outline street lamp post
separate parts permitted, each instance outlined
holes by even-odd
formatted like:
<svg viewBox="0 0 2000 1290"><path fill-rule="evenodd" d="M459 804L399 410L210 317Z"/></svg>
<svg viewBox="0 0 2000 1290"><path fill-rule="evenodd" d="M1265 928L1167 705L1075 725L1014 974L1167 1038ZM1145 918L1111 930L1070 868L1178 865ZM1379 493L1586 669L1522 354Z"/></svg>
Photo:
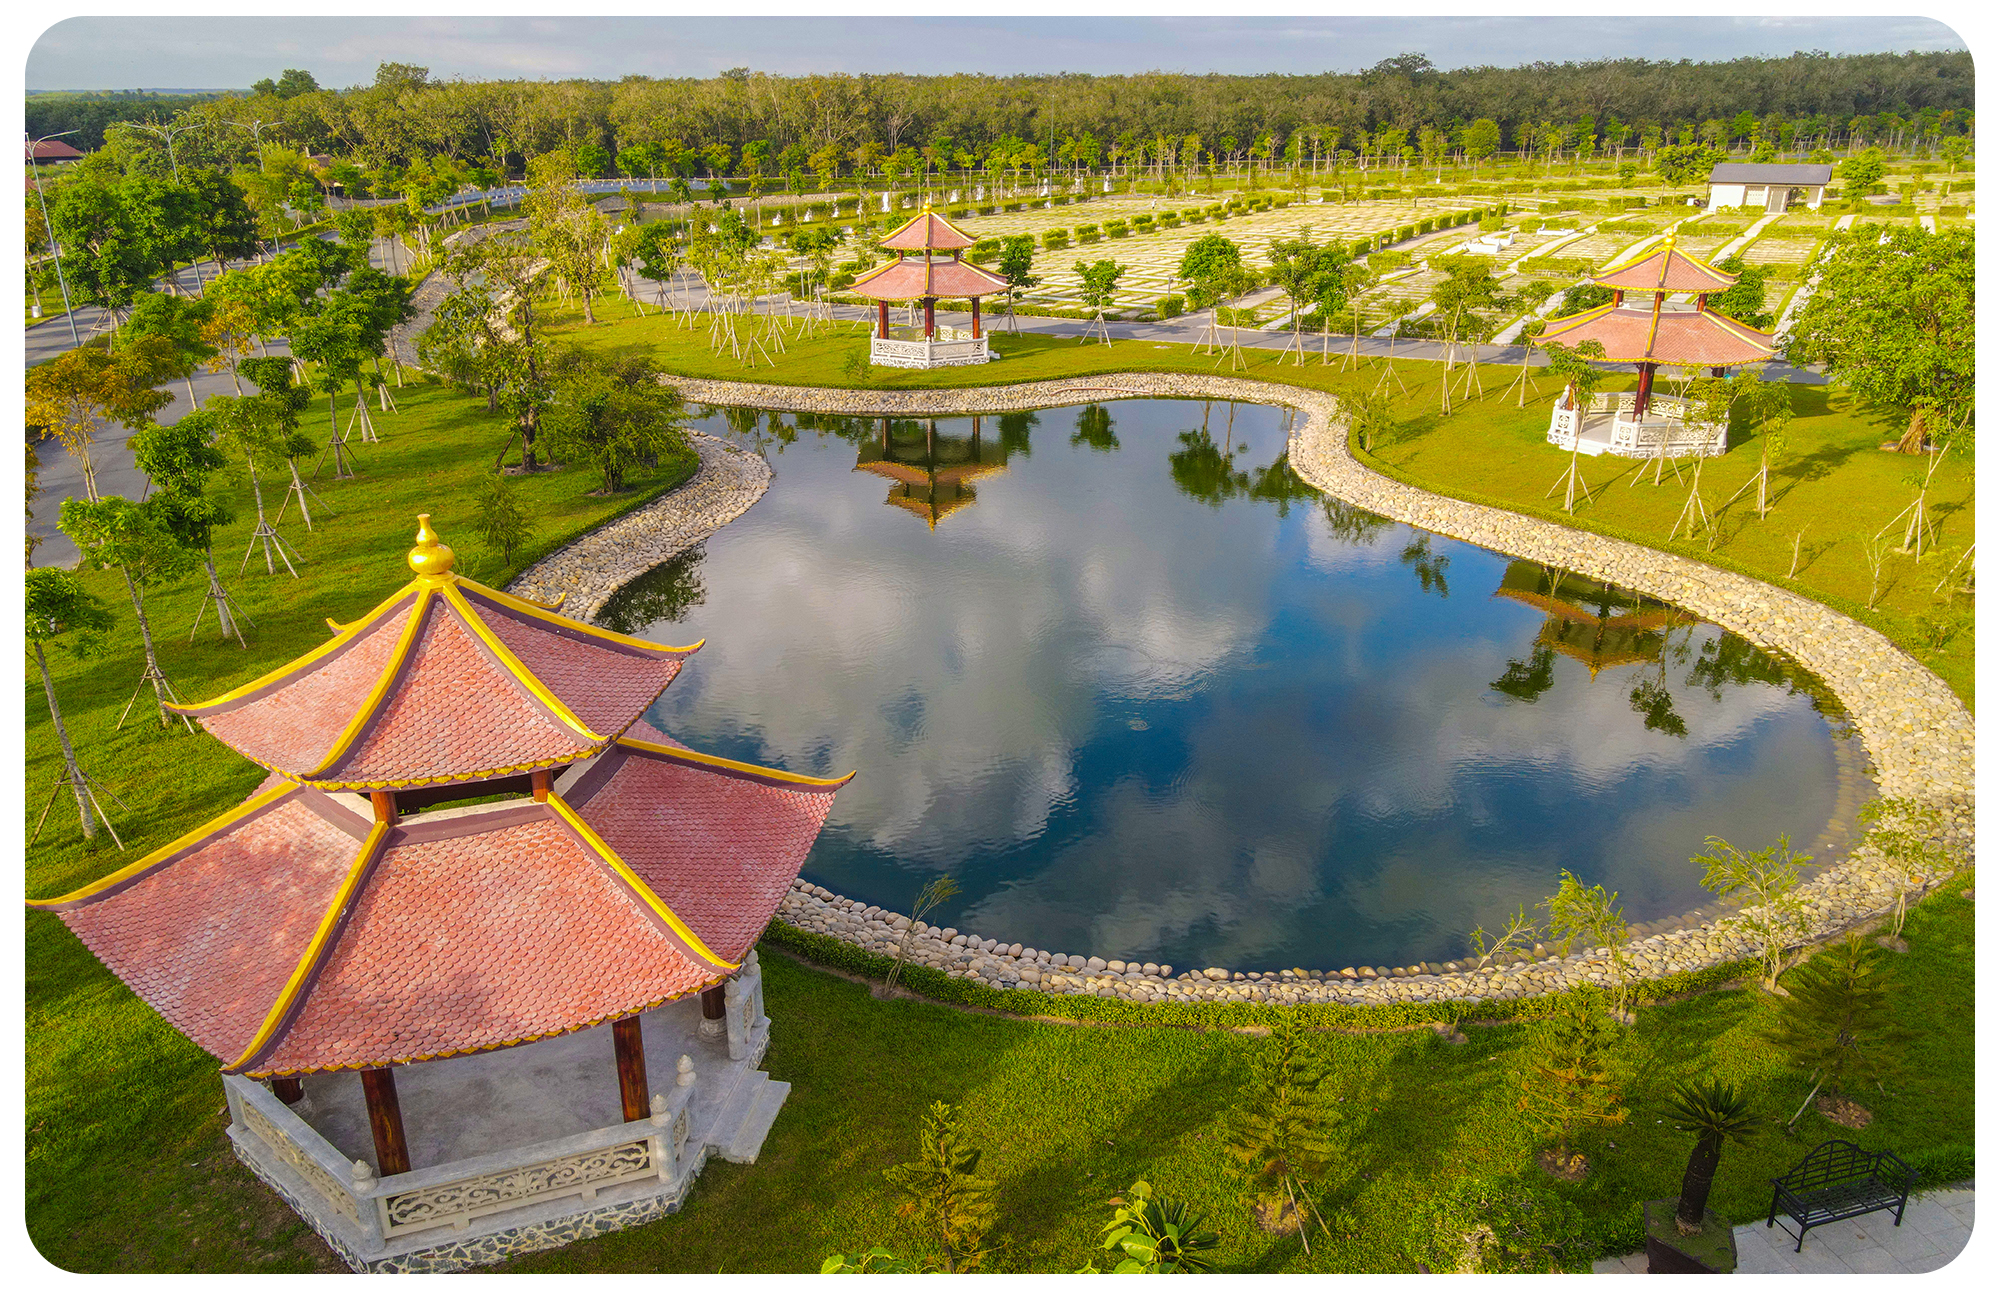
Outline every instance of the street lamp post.
<svg viewBox="0 0 2000 1290"><path fill-rule="evenodd" d="M174 146L175 136L195 127L199 122L185 122L181 125L173 126L132 122L128 123L131 128L143 131L163 139L169 151L170 164L176 185L181 184ZM205 285L199 269L198 255L190 265L196 279L198 294L205 294ZM172 282L174 277L170 269L169 281Z"/></svg>
<svg viewBox="0 0 2000 1290"><path fill-rule="evenodd" d="M257 154L260 174L263 170L264 162L262 151L262 135L265 130L274 127L282 127L282 122L265 121L261 118L253 118L247 122L239 121L232 124L251 133ZM263 243L261 237L259 244L261 258ZM275 247L275 236L273 242Z"/></svg>
<svg viewBox="0 0 2000 1290"><path fill-rule="evenodd" d="M37 139L29 139L27 145L28 159L35 182L35 188L54 253L58 278L65 309L65 314L72 332L73 344L80 349L81 342L74 315L67 292L66 279L62 266L62 248L49 216L45 195L40 187L38 167L35 160L37 147L43 141L78 132L71 130Z"/></svg>

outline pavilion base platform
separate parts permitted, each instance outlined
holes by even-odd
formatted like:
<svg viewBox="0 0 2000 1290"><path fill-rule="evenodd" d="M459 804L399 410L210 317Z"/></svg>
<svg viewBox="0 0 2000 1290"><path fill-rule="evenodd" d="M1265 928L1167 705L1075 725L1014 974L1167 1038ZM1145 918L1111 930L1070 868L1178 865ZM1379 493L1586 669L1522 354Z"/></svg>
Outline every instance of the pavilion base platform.
<svg viewBox="0 0 2000 1290"><path fill-rule="evenodd" d="M705 1035L700 998L681 999L641 1015L652 1115L623 1123L611 1024L510 1048L393 1068L412 1169L386 1178L375 1176L373 1138L357 1072L306 1076L303 1099L288 1107L264 1082L225 1075L232 1145L240 1159L287 1201L352 1269L370 1272L443 1272L487 1264L647 1222L677 1211L708 1157L753 1163L791 1087L757 1069L769 1044L755 955L727 988L725 1017Z"/></svg>
<svg viewBox="0 0 2000 1290"><path fill-rule="evenodd" d="M987 338L983 335L973 339L968 332L958 338L925 338L920 329L896 328L897 332L915 330L915 336L873 336L870 341L870 361L873 365L925 369L981 364L991 361ZM959 329L939 327L941 336Z"/></svg>
<svg viewBox="0 0 2000 1290"><path fill-rule="evenodd" d="M1661 442L1665 439L1665 457L1720 456L1727 448L1727 424L1688 419L1685 401L1671 396L1652 395L1642 416L1634 416L1634 394L1595 394L1580 411L1560 400L1552 412L1547 441L1558 448L1588 456L1609 455L1643 459L1662 455Z"/></svg>

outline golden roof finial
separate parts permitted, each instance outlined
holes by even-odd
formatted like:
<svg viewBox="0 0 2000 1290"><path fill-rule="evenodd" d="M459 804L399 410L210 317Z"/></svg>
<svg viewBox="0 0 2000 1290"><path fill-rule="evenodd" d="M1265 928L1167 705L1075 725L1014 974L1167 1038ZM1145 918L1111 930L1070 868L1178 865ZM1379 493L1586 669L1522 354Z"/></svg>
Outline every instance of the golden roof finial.
<svg viewBox="0 0 2000 1290"><path fill-rule="evenodd" d="M451 548L440 542L427 514L420 514L415 546L411 549L406 558L410 568L419 575L441 575L449 573L453 566L455 557Z"/></svg>

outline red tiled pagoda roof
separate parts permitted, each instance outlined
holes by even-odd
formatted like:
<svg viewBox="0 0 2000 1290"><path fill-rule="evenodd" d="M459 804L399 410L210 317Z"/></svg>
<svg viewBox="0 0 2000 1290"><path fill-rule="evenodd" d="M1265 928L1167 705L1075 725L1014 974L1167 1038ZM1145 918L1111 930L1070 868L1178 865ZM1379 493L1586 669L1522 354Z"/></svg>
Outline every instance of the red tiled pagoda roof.
<svg viewBox="0 0 2000 1290"><path fill-rule="evenodd" d="M1556 341L1572 347L1594 339L1604 347L1604 361L1699 366L1732 366L1767 360L1775 355L1773 336L1710 310L1661 310L1656 317L1652 308L1605 305L1550 322L1534 343Z"/></svg>
<svg viewBox="0 0 2000 1290"><path fill-rule="evenodd" d="M953 250L975 245L975 240L926 207L922 212L891 233L878 244L885 249L913 251L924 250Z"/></svg>
<svg viewBox="0 0 2000 1290"><path fill-rule="evenodd" d="M46 902L138 996L235 1072L260 1077L406 1063L521 1043L601 1023L714 985L732 972L778 908L844 780L815 780L641 740L621 744L565 788L581 800L503 803L391 825L374 823L353 797L281 781L200 831L74 893Z"/></svg>
<svg viewBox="0 0 2000 1290"><path fill-rule="evenodd" d="M1006 280L978 266L956 260L918 257L896 260L856 279L850 290L875 300L902 300L936 297L951 298L981 296L1006 289Z"/></svg>
<svg viewBox="0 0 2000 1290"><path fill-rule="evenodd" d="M537 605L450 576L450 550L437 545L426 520L411 561L416 581L305 658L196 711L233 744L253 746L280 761L245 803L138 861L64 896L27 903L54 911L133 992L235 1073L259 1077L392 1065L523 1043L615 1019L716 984L736 969L798 874L840 784L685 750L637 717L679 669L682 654L560 618ZM381 817L338 776L355 772L458 778L502 760L556 750L562 762L598 755L592 766L569 771L541 800L518 799L400 819ZM323 760L336 782L304 782L292 767Z"/></svg>
<svg viewBox="0 0 2000 1290"><path fill-rule="evenodd" d="M238 752L291 779L328 788L396 788L490 777L561 765L599 752L663 692L694 647L662 646L575 622L533 604L446 572L419 577L309 655L206 703L177 705Z"/></svg>
<svg viewBox="0 0 2000 1290"><path fill-rule="evenodd" d="M1658 249L1630 263L1610 265L1591 281L1602 287L1642 292L1690 293L1719 292L1734 284L1739 275L1722 271L1677 249L1670 234Z"/></svg>

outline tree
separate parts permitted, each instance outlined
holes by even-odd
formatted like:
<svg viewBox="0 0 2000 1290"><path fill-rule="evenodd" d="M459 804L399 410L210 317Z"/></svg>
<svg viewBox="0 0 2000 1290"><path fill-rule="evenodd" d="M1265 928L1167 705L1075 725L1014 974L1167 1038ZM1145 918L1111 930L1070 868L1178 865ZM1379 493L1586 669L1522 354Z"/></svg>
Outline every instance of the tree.
<svg viewBox="0 0 2000 1290"><path fill-rule="evenodd" d="M1530 346L1541 348L1548 356L1549 371L1563 382L1564 395L1577 419L1571 459L1565 474L1549 491L1561 486L1566 488L1565 510L1572 514L1579 490L1588 501L1589 491L1581 479L1579 458L1583 415L1604 373L1592 363L1604 360L1605 352L1601 343L1594 340L1586 340L1573 349L1556 341L1545 341L1530 339Z"/></svg>
<svg viewBox="0 0 2000 1290"><path fill-rule="evenodd" d="M1935 234L1913 227L1836 233L1821 263L1818 288L1793 320L1785 353L1792 364L1824 363L1828 376L1876 405L1900 410L1908 420L1898 451L1921 452L1926 442L1971 447L1974 394L1974 303L1973 238L1970 228L1951 227Z"/></svg>
<svg viewBox="0 0 2000 1290"><path fill-rule="evenodd" d="M313 384L328 395L330 436L327 447L334 453L336 478L342 477L345 436L341 432L337 412L337 395L350 381L354 382L359 400L359 373L362 359L368 351L366 337L373 324L373 314L364 302L338 290L321 299L318 308L300 318L290 336L292 352L301 361L315 365Z"/></svg>
<svg viewBox="0 0 2000 1290"><path fill-rule="evenodd" d="M1429 1192L1410 1217L1411 1254L1420 1267L1432 1272L1465 1274L1587 1272L1596 1249L1585 1235L1583 1216L1574 1204L1545 1186L1518 1177L1498 1178L1464 1175L1445 1188Z"/></svg>
<svg viewBox="0 0 2000 1290"><path fill-rule="evenodd" d="M1245 1102L1238 1106L1225 1126L1225 1148L1266 1230L1288 1231L1296 1227L1307 1250L1306 1219L1319 1217L1309 1190L1320 1182L1339 1155L1339 1147L1329 1129L1340 1118L1321 1091L1326 1074L1307 1049L1305 1028L1290 1019L1276 1028L1257 1065Z"/></svg>
<svg viewBox="0 0 2000 1290"><path fill-rule="evenodd" d="M1880 1081L1901 1071L1896 1046L1914 1034L1896 1021L1896 1005L1882 970L1882 952L1851 930L1839 946L1824 950L1793 971L1786 995L1778 1000L1767 1036L1797 1067L1813 1074L1814 1082L1798 1111L1802 1112L1822 1087L1839 1097L1866 1081Z"/></svg>
<svg viewBox="0 0 2000 1290"><path fill-rule="evenodd" d="M1212 1271L1214 1266L1208 1252L1220 1246L1220 1235L1204 1229L1205 1216L1183 1201L1156 1198L1149 1184L1138 1179L1127 1190L1127 1196L1111 1198L1115 1216L1104 1226L1102 1249L1117 1251L1123 1257L1111 1270L1115 1273L1172 1273ZM1083 1271L1096 1271L1089 1265Z"/></svg>
<svg viewBox="0 0 2000 1290"><path fill-rule="evenodd" d="M213 529L234 519L228 505L208 492L209 479L228 461L215 445L215 418L208 410L189 413L170 426L153 425L133 436L130 442L137 467L148 475L157 494L153 501L162 522L182 544L202 552L209 585L203 608L196 618L195 629L210 603L214 604L223 636L237 639L240 647L247 648L227 591L221 585L212 556Z"/></svg>
<svg viewBox="0 0 2000 1290"><path fill-rule="evenodd" d="M1764 309L1766 272L1762 268L1746 264L1738 255L1716 262L1717 269L1738 275L1737 281L1726 290L1710 300L1709 306L1712 310L1761 330L1769 330L1773 319Z"/></svg>
<svg viewBox="0 0 2000 1290"><path fill-rule="evenodd" d="M1745 1143L1759 1126L1748 1097L1737 1087L1712 1077L1702 1082L1685 1081L1675 1086L1664 1109L1668 1123L1679 1130L1696 1134L1696 1142L1685 1169L1675 1216L1677 1230L1686 1237L1701 1232L1707 1203L1725 1142Z"/></svg>
<svg viewBox="0 0 2000 1290"><path fill-rule="evenodd" d="M1493 156L1499 147L1501 132L1497 123L1489 118L1482 117L1475 120L1464 128L1462 139L1463 150L1476 164Z"/></svg>
<svg viewBox="0 0 2000 1290"><path fill-rule="evenodd" d="M49 220L63 252L62 262L70 285L83 299L119 315L139 292L149 289L154 266L139 235L120 184L90 176L75 176L58 186L50 196Z"/></svg>
<svg viewBox="0 0 2000 1290"><path fill-rule="evenodd" d="M609 229L603 217L576 186L579 177L577 160L571 153L558 151L531 159L528 168L528 192L523 201L531 242L550 263L551 270L578 294L588 324L596 322L590 301L601 291L604 276L603 245Z"/></svg>
<svg viewBox="0 0 2000 1290"><path fill-rule="evenodd" d="M1792 853L1786 836L1782 834L1774 845L1757 852L1744 852L1718 837L1707 837L1708 852L1690 859L1704 868L1701 885L1719 897L1744 902L1743 922L1760 940L1766 988L1781 994L1778 978L1781 971L1786 940L1805 926L1805 905L1796 890L1811 856Z"/></svg>
<svg viewBox="0 0 2000 1290"><path fill-rule="evenodd" d="M1912 886L1926 888L1956 868L1957 856L1943 843L1945 824L1941 811L1909 798L1877 798L1863 805L1856 819L1864 832L1863 843L1874 849L1897 880L1894 912L1888 938L1893 948L1902 948L1902 933L1906 915L1908 894Z"/></svg>
<svg viewBox="0 0 2000 1290"><path fill-rule="evenodd" d="M1580 1176L1582 1161L1570 1148L1575 1132L1588 1126L1624 1123L1628 1115L1609 1062L1620 1032L1596 1004L1595 991L1585 987L1560 998L1555 1015L1537 1024L1530 1037L1525 1067L1520 1076L1521 1094L1515 1106L1536 1130L1539 1138L1553 1144L1547 1171L1568 1180Z"/></svg>
<svg viewBox="0 0 2000 1290"><path fill-rule="evenodd" d="M248 470L257 520L243 563L246 567L251 552L261 541L266 557L268 573L274 573L273 550L297 578L289 548L266 517L258 466L260 459L268 467L275 467L278 459L285 457L292 417L282 395L260 394L246 397L221 396L211 400L216 447L225 454L240 456Z"/></svg>
<svg viewBox="0 0 2000 1290"><path fill-rule="evenodd" d="M512 567L516 552L532 539L536 527L522 504L518 490L503 474L497 472L485 477L480 490L475 528L483 544L499 553L505 566Z"/></svg>
<svg viewBox="0 0 2000 1290"><path fill-rule="evenodd" d="M1654 168L1664 183L1675 186L1703 182L1715 166L1727 161L1727 155L1717 148L1701 145L1671 145L1657 149L1654 156Z"/></svg>
<svg viewBox="0 0 2000 1290"><path fill-rule="evenodd" d="M546 284L537 255L511 239L491 237L454 251L446 263L445 273L461 283L477 282L497 300L507 316L508 332L502 344L482 343L482 367L502 406L513 416L515 428L501 451L502 458L517 436L522 444L523 469L533 473L537 468L536 449L540 418L550 396L545 366L546 344L536 333L536 305Z"/></svg>
<svg viewBox="0 0 2000 1290"><path fill-rule="evenodd" d="M1886 171L1885 160L1879 149L1869 148L1859 155L1845 161L1840 165L1839 173L1844 182L1844 197L1851 202L1858 202L1870 194L1874 186L1881 181Z"/></svg>
<svg viewBox="0 0 2000 1290"><path fill-rule="evenodd" d="M285 358L269 357L243 361L242 371L272 404L272 410L278 422L277 432L268 450L285 456L291 478L288 496L297 498L305 525L312 530L312 519L304 497L309 488L298 474L297 459L312 452L313 442L299 431L300 416L311 400L311 388L294 383L292 363ZM281 506L280 521L286 507Z"/></svg>
<svg viewBox="0 0 2000 1290"><path fill-rule="evenodd" d="M219 270L226 271L228 260L253 257L259 249L256 217L246 201L244 190L229 176L209 167L190 167L185 173L183 184L192 197L193 239L203 255L216 261Z"/></svg>
<svg viewBox="0 0 2000 1290"><path fill-rule="evenodd" d="M992 1195L996 1182L976 1176L981 1152L962 1140L954 1107L941 1101L932 1103L923 1120L918 1159L884 1170L884 1177L906 1197L896 1213L911 1224L921 1239L935 1247L937 1264L948 1274L975 1271L991 1252L984 1243L999 1214Z"/></svg>
<svg viewBox="0 0 2000 1290"><path fill-rule="evenodd" d="M1782 453L1786 443L1786 432L1795 413L1790 383L1777 379L1760 379L1756 373L1746 370L1735 379L1739 387L1734 403L1749 423L1759 429L1760 460L1757 472L1730 498L1731 502L1754 485L1757 490L1757 511L1760 521L1767 517L1769 472L1772 458Z"/></svg>
<svg viewBox="0 0 2000 1290"><path fill-rule="evenodd" d="M1014 311L1014 302L1019 295L1040 284L1041 278L1031 273L1034 257L1035 243L1032 234L1004 237L997 270L1007 283L1005 294L1008 304L1010 329L1018 333L1018 325Z"/></svg>
<svg viewBox="0 0 2000 1290"><path fill-rule="evenodd" d="M128 349L134 341L155 337L165 345L155 351L167 359L165 367L170 374L183 380L192 410L199 406L191 380L193 371L218 355L216 347L208 343L204 331L213 311L207 301L147 291L139 296L115 341L119 350Z"/></svg>
<svg viewBox="0 0 2000 1290"><path fill-rule="evenodd" d="M554 453L566 459L587 462L599 472L605 494L625 491L627 473L643 460L688 452L685 409L678 391L655 380L647 360L637 356L601 361L574 350L561 355L556 364L554 398L546 415Z"/></svg>
<svg viewBox="0 0 2000 1290"><path fill-rule="evenodd" d="M1629 931L1615 892L1607 893L1601 885L1584 886L1567 868L1561 872L1558 891L1541 904L1548 912L1548 934L1560 942L1561 953L1567 956L1577 938L1604 948L1614 977L1613 1012L1622 1020L1627 1020L1628 966L1625 951Z"/></svg>
<svg viewBox="0 0 2000 1290"><path fill-rule="evenodd" d="M138 504L114 495L97 501L71 497L62 499L59 528L75 542L86 566L95 569L118 568L126 583L142 637L145 665L134 701L149 683L155 691L159 719L163 728L171 724L166 704L178 700L158 663L145 600L146 590L184 577L196 563L195 553L183 545L160 519L158 506ZM118 722L121 728L133 704L129 701Z"/></svg>
<svg viewBox="0 0 2000 1290"><path fill-rule="evenodd" d="M71 571L37 567L26 572L24 630L35 657L44 686L51 717L64 760L64 769L52 791L49 806L65 785L73 790L85 841L94 841L96 835L93 808L117 841L108 816L95 798L94 781L81 769L65 726L44 649L69 635L66 647L84 657L99 650L101 634L112 626L110 616ZM37 838L48 811L46 805L36 831Z"/></svg>
<svg viewBox="0 0 2000 1290"><path fill-rule="evenodd" d="M1125 271L1125 267L1107 258L1092 263L1076 262L1074 269L1080 281L1079 296L1085 308L1095 310L1096 328L1103 343L1110 344L1108 332L1104 325L1104 313L1113 301L1117 283ZM1079 338L1079 343L1088 339L1090 332Z"/></svg>
<svg viewBox="0 0 2000 1290"><path fill-rule="evenodd" d="M152 389L129 352L117 354L93 343L64 353L55 359L28 369L25 378L25 423L55 436L79 463L87 499L97 500L96 463L91 451L97 431L107 421L135 431L150 424L154 413L172 401L172 395Z"/></svg>

